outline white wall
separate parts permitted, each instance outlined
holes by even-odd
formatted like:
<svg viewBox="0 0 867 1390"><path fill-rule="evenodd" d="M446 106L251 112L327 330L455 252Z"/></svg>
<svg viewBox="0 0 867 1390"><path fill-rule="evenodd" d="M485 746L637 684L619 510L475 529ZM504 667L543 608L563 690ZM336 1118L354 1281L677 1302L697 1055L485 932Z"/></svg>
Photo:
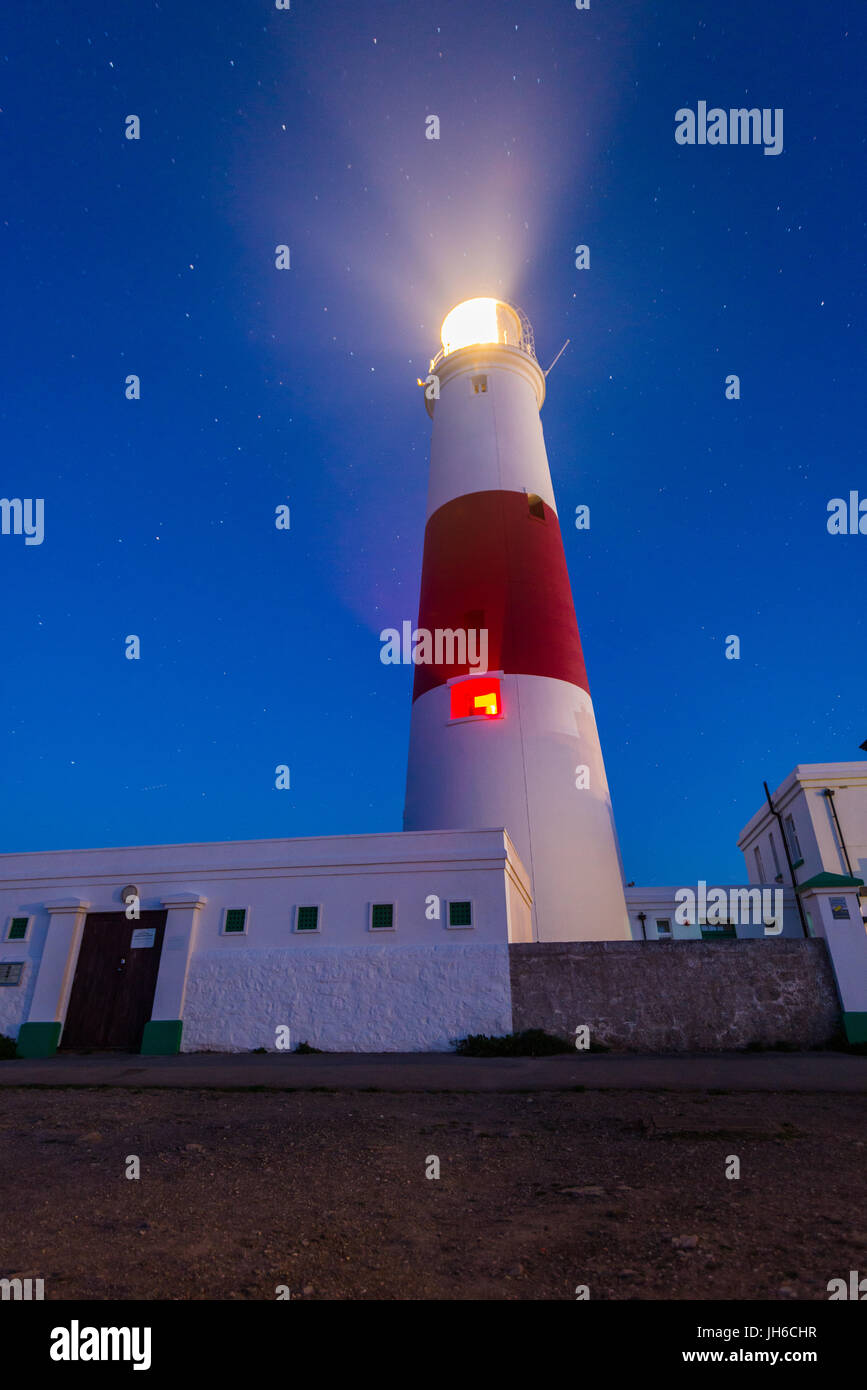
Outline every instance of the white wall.
<svg viewBox="0 0 867 1390"><path fill-rule="evenodd" d="M453 1039L472 1033L504 1034L512 1028L508 944L467 944L465 931L460 942L419 946L377 943L367 948L328 947L306 939L298 952L252 949L228 953L212 949L197 951L191 963L186 1002L182 1050L245 1050L260 1047L274 1049L277 1025L289 1026L292 1047L302 1040L328 1051L370 1052L448 1050Z"/></svg>
<svg viewBox="0 0 867 1390"><path fill-rule="evenodd" d="M854 765L858 769L854 775L845 771L846 766L829 766L825 775L816 775L812 769L799 768L799 782L804 803L811 822L821 869L845 875L849 873L837 828L834 822L829 799L822 794L825 786L835 791L833 800L851 866L852 874L867 881L867 763Z"/></svg>
<svg viewBox="0 0 867 1390"><path fill-rule="evenodd" d="M533 881L535 939L542 941L629 939L620 856L603 759L591 700L585 691L568 682L547 677L507 674L501 678L503 719L454 721L449 718L450 690L445 684L428 691L413 703L404 823L412 830L463 824L482 826L502 821ZM589 786L577 788L575 771L581 764L589 768Z"/></svg>

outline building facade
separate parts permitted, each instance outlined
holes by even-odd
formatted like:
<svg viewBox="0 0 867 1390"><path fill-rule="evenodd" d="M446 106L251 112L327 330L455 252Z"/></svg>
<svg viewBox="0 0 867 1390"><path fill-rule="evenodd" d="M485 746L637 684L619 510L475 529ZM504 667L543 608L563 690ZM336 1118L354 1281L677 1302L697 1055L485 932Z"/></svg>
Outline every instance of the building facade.
<svg viewBox="0 0 867 1390"><path fill-rule="evenodd" d="M782 931L773 931L774 936L798 937L803 935L794 890L776 885L764 885L764 899L758 885L742 884L721 886L727 900L726 908L708 918L708 908L702 904L701 883L688 885L647 887L627 885L625 893L633 940L721 940L743 938L768 938L767 926L777 927L773 918L776 902L767 895L779 889L781 895ZM683 895L685 888L694 895L695 905L693 911L685 905ZM718 886L708 882L705 886L705 903Z"/></svg>
<svg viewBox="0 0 867 1390"><path fill-rule="evenodd" d="M502 829L141 847L0 856L0 1032L17 1038L23 1055L51 1055L58 1047L171 1053L180 1050L275 1050L301 1042L333 1051L443 1050L466 1033L511 1031L508 943L531 940L531 901L527 873Z"/></svg>

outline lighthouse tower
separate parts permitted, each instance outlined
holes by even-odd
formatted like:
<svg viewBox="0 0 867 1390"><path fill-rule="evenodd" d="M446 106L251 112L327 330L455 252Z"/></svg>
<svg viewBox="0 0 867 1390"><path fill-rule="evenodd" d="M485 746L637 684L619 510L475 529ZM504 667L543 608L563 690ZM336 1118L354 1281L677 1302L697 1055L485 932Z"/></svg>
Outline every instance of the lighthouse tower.
<svg viewBox="0 0 867 1390"><path fill-rule="evenodd" d="M542 941L630 939L620 853L571 592L539 413L545 397L545 377L536 360L531 327L520 311L497 299L474 299L456 306L442 324L442 350L432 362L425 397L433 422L429 487L418 623L404 826L406 830L506 828L532 880L535 939Z"/></svg>

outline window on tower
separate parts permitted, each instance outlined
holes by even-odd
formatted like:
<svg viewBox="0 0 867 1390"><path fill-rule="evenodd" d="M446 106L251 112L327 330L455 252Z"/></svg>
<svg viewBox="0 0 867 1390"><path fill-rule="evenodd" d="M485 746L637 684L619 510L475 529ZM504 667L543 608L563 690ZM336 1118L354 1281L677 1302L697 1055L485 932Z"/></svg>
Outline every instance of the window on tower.
<svg viewBox="0 0 867 1390"><path fill-rule="evenodd" d="M535 494L528 494L528 506L530 515L541 520L545 521L545 507L541 497Z"/></svg>
<svg viewBox="0 0 867 1390"><path fill-rule="evenodd" d="M499 678L482 676L455 682L450 689L451 700L450 707L450 719L464 719L472 717L489 718L499 717L502 713L500 682Z"/></svg>
<svg viewBox="0 0 867 1390"><path fill-rule="evenodd" d="M487 375L478 375L471 377L472 390L474 394L481 394L487 392Z"/></svg>

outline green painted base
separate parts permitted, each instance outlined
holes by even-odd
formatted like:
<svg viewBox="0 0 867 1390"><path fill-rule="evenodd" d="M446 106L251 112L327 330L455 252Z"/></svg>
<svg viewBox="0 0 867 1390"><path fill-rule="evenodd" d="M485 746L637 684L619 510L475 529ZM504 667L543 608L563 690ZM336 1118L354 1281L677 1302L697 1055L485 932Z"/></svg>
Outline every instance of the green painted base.
<svg viewBox="0 0 867 1390"><path fill-rule="evenodd" d="M55 1056L61 1032L61 1022L28 1022L21 1025L18 1035L16 1045L17 1056L21 1058L42 1058Z"/></svg>
<svg viewBox="0 0 867 1390"><path fill-rule="evenodd" d="M867 1043L867 1012L844 1012L843 1019L847 1040L851 1043Z"/></svg>
<svg viewBox="0 0 867 1390"><path fill-rule="evenodd" d="M175 1055L179 1053L183 1026L182 1020L165 1020L159 1021L151 1020L145 1024L144 1032L140 1051L142 1055Z"/></svg>

